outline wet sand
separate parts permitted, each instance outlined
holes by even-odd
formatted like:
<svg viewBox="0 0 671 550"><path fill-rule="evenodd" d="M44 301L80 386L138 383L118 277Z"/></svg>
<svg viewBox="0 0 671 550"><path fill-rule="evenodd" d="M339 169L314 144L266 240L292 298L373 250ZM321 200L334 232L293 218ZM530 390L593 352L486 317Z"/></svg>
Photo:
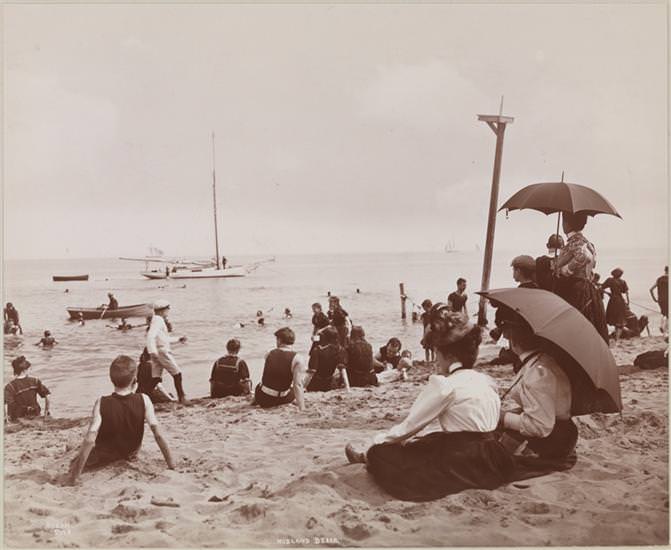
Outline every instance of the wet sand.
<svg viewBox="0 0 671 550"><path fill-rule="evenodd" d="M148 429L137 461L116 463L101 470L83 474L78 487L62 487L58 482L81 443L88 419L38 421L28 426L9 426L5 432L5 545L15 547L153 547L414 546L631 545L668 544L668 369L641 370L631 364L637 353L666 346L660 336L620 342L611 348L621 370L623 414L579 416L578 462L572 470L505 486L495 491L470 490L432 502L418 504L394 500L375 486L362 465L348 465L343 450L346 441L360 442L401 420L428 376L428 367L413 368L408 382L388 386L307 394L308 410L302 414L292 405L268 411L250 406L245 398L199 399L189 408L170 405L158 415L178 467L169 472ZM504 387L512 377L511 366L482 366L490 357L483 356L478 364Z"/></svg>

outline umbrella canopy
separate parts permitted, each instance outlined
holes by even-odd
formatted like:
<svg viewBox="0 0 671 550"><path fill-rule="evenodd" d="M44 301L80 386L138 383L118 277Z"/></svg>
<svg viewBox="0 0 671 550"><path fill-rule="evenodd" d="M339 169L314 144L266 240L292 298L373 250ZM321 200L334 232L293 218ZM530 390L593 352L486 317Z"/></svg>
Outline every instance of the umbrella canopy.
<svg viewBox="0 0 671 550"><path fill-rule="evenodd" d="M526 186L511 197L501 206L499 210L533 209L548 214L560 212L565 212L574 214L581 213L593 216L600 213L621 217L611 203L600 194L589 187L561 181L557 182L537 183Z"/></svg>
<svg viewBox="0 0 671 550"><path fill-rule="evenodd" d="M573 414L577 415L592 412L619 412L622 408L618 368L608 346L598 332L586 317L562 298L553 293L539 289L515 288L506 288L477 292L482 296L511 308L527 322L536 335L548 341L566 354L555 358L571 379L573 388L578 390L574 395Z"/></svg>

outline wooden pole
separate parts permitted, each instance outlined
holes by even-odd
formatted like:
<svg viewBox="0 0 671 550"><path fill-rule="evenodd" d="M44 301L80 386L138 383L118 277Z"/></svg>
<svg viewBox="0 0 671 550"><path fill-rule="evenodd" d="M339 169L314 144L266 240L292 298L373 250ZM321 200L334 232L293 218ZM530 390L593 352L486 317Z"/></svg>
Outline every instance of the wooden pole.
<svg viewBox="0 0 671 550"><path fill-rule="evenodd" d="M214 143L215 135L212 131L212 147L213 169L212 180L213 178L213 193L214 215L215 246L216 252L216 268L220 269L220 264L219 245L218 238L217 215L216 200L216 187L215 164L215 141Z"/></svg>
<svg viewBox="0 0 671 550"><path fill-rule="evenodd" d="M399 285L400 290L401 308L401 317L404 321L406 318L406 296L404 290L404 284L402 281Z"/></svg>
<svg viewBox="0 0 671 550"><path fill-rule="evenodd" d="M505 128L508 123L512 123L514 119L511 117L499 116L479 115L478 119L487 123L496 136L496 145L489 210L481 286L481 290L485 291L489 289L489 285L490 279L497 210L498 206L499 184ZM478 325L483 326L487 325L486 310L486 300L482 295L479 302L478 317Z"/></svg>

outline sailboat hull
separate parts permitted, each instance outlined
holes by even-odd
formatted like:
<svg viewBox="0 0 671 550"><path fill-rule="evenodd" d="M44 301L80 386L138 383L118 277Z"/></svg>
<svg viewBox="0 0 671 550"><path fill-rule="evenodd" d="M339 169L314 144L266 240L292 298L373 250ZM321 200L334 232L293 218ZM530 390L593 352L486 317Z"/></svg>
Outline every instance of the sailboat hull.
<svg viewBox="0 0 671 550"><path fill-rule="evenodd" d="M170 279L194 279L217 278L228 278L243 277L247 275L247 271L244 267L240 266L223 269L209 268L182 270L179 270L175 273L170 274Z"/></svg>

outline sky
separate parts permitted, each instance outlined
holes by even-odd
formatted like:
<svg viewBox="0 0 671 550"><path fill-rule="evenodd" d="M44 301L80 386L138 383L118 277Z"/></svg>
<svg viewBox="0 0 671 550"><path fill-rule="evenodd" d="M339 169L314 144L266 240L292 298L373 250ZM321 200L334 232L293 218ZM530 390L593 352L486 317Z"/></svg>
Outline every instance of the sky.
<svg viewBox="0 0 671 550"><path fill-rule="evenodd" d="M599 248L668 246L667 105L667 16L665 3L629 4L214 4L186 5L156 4L32 4L4 6L4 171L3 175L4 249L5 258L106 257L144 255L152 245L171 255L214 255L211 132L215 132L217 189L221 248L224 255L305 253L439 251L450 241L464 251L484 246L495 143L495 135L476 115L497 114L504 95L504 114L515 119L506 129L499 204L527 184L560 179L589 186L606 196L623 217L597 216L584 231ZM497 216L496 248L539 251L557 219L529 210Z"/></svg>

